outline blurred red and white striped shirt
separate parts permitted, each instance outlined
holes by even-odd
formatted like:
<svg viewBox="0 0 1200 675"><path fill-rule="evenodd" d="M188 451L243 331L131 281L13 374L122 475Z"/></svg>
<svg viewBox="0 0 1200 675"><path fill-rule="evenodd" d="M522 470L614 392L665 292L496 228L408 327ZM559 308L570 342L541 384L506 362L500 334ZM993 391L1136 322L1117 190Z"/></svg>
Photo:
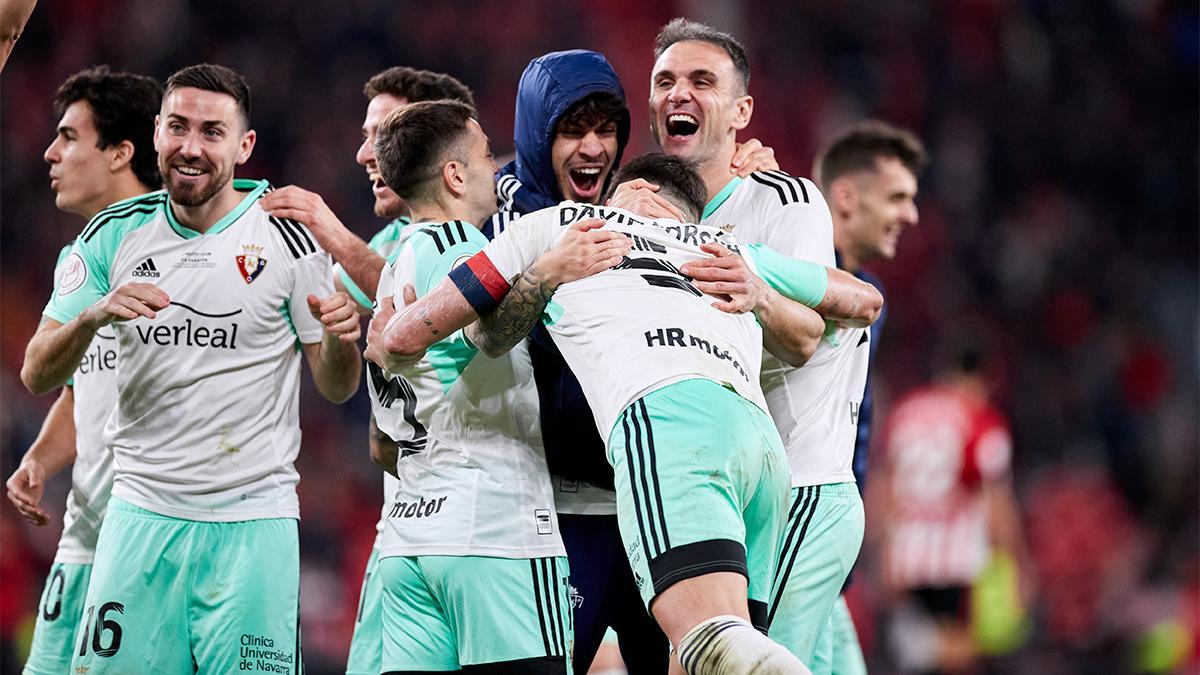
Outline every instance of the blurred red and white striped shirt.
<svg viewBox="0 0 1200 675"><path fill-rule="evenodd" d="M944 587L970 585L987 562L990 554L986 506L983 494L983 483L1006 477L1010 468L1011 438L1005 417L983 399L949 386L935 385L912 391L899 401L888 420L884 449L890 464L891 497L886 547L886 574L895 588Z"/></svg>

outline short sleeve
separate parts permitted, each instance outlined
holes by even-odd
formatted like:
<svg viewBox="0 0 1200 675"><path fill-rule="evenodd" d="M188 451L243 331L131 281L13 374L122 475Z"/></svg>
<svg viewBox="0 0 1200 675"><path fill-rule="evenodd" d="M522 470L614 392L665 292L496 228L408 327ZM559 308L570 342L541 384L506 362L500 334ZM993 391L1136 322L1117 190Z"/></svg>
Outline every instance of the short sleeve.
<svg viewBox="0 0 1200 675"><path fill-rule="evenodd" d="M773 288L784 296L810 307L815 307L823 300L828 284L828 272L825 266L812 262L787 256L761 244L749 244L742 249L752 260L759 276Z"/></svg>
<svg viewBox="0 0 1200 675"><path fill-rule="evenodd" d="M541 210L515 220L509 221L484 250L485 254L503 278L510 281L552 247L561 230L558 220L559 207Z"/></svg>
<svg viewBox="0 0 1200 675"><path fill-rule="evenodd" d="M817 186L807 179L797 178L804 190L803 194L806 199L792 202L781 206L777 201L764 217L763 238L761 242L780 254L796 259L816 262L828 267L835 266L832 219L827 205Z"/></svg>
<svg viewBox="0 0 1200 675"><path fill-rule="evenodd" d="M320 249L316 251L296 260L293 270L292 290L289 302L291 320L298 339L304 344L313 344L321 341L325 330L318 318L313 317L308 308L307 298L310 294L320 298L326 298L334 292L333 282L332 261L329 254Z"/></svg>
<svg viewBox="0 0 1200 675"><path fill-rule="evenodd" d="M95 237L91 242L80 237L65 257L61 256L55 272L56 287L49 302L43 311L44 316L64 324L72 320L90 306L104 297L109 291L108 271L111 254L98 244L107 240Z"/></svg>

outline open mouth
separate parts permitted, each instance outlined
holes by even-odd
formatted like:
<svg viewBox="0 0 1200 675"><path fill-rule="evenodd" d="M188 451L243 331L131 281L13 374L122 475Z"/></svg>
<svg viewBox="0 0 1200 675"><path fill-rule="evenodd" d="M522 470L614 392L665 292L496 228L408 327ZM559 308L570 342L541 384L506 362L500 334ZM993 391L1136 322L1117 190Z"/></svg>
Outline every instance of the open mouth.
<svg viewBox="0 0 1200 675"><path fill-rule="evenodd" d="M580 168L572 169L568 172L572 186L577 193L581 196L589 196L593 195L598 191L601 169L597 167L582 167Z"/></svg>
<svg viewBox="0 0 1200 675"><path fill-rule="evenodd" d="M697 119L689 113L673 113L667 117L666 128L668 136L685 138L694 135L699 129L699 124Z"/></svg>
<svg viewBox="0 0 1200 675"><path fill-rule="evenodd" d="M177 165L173 167L175 171L183 176L191 178L199 177L205 173L205 171L197 167L181 165Z"/></svg>

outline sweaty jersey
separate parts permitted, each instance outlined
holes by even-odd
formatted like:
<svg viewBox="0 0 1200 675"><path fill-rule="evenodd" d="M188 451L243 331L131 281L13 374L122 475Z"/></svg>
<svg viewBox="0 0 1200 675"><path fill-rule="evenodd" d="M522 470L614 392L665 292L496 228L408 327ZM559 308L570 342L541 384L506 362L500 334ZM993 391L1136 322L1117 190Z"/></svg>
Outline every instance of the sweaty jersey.
<svg viewBox="0 0 1200 675"><path fill-rule="evenodd" d="M752 314L727 314L710 306L718 299L701 293L678 269L687 262L709 256L698 248L702 243L719 242L738 253L738 244L731 236L715 228L663 219L651 220L620 209L568 202L525 216L490 243L486 249L450 276L480 314L490 310L508 290L509 281L555 244L573 222L596 217L606 220L604 227L630 237L634 250L615 268L560 286L546 309L546 326L581 384L602 435L607 436L621 412L638 398L666 385L692 378L706 378L724 385L766 410L758 379L762 350L762 332ZM813 285L802 283L819 276L820 287L813 304L824 294L825 271L822 267L795 262L790 269L776 269L778 262L786 259L765 249L756 252L744 250L751 268L757 268L766 281L809 275L799 284L811 292Z"/></svg>
<svg viewBox="0 0 1200 675"><path fill-rule="evenodd" d="M869 364L870 330L843 328L829 331L805 366L796 368L767 353L762 364L761 383L772 417L783 439L792 472L792 487L798 487L855 481L852 466L858 419ZM733 233L742 242L763 244L780 253L830 267L836 267L830 212L817 186L806 179L789 176L781 171L756 172L744 179L735 177L706 207L702 223Z"/></svg>
<svg viewBox="0 0 1200 675"><path fill-rule="evenodd" d="M890 465L891 518L887 532L887 575L900 588L971 584L988 560L990 551L986 507L982 492L983 483L1007 477L1011 459L1011 438L1003 415L985 401L948 386L930 386L909 393L897 403L889 417L883 449Z"/></svg>
<svg viewBox="0 0 1200 675"><path fill-rule="evenodd" d="M302 224L267 216L257 201L269 187L266 181L234 180L234 187L244 195L238 205L203 234L177 223L166 191L158 191L99 212L77 239L54 296L43 314L65 324L115 288L130 282L151 283L163 290L172 302L155 317L112 323L120 356L117 366L118 402L104 431L104 442L114 456L113 494L135 505L171 517L205 521L232 521L280 517L298 518L297 475L293 465L300 443L298 408L300 345L320 342L324 329L308 310L306 296L327 297L332 291L332 261Z"/></svg>
<svg viewBox="0 0 1200 675"><path fill-rule="evenodd" d="M104 448L102 432L116 401L117 393L115 372L117 357L115 336L111 326L99 330L69 382L73 389L76 458L71 471L71 484L65 507L63 528L55 557L55 563L78 564L92 564L95 548L112 485L112 455ZM56 265L54 279L57 286L72 247L68 244L61 251Z"/></svg>
<svg viewBox="0 0 1200 675"><path fill-rule="evenodd" d="M551 487L538 429L538 407L527 350L522 344L496 360L481 353L458 331L430 347L422 359L397 374L387 373L373 363L368 363L368 383L376 425L399 444L396 489L385 504L381 557L429 555L482 556L525 558L565 555L558 529ZM477 228L460 220L437 224L425 223L408 239L381 276L377 298L393 297L397 307L403 307L403 286L411 283L419 297L425 295L454 268L488 243Z"/></svg>

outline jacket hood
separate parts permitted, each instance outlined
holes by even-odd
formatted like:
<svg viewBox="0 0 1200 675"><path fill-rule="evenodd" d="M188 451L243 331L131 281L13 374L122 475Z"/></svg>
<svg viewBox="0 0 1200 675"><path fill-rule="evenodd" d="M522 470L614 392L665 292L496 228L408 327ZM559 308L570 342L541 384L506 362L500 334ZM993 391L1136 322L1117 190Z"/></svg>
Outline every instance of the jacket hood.
<svg viewBox="0 0 1200 675"><path fill-rule="evenodd" d="M609 92L625 102L624 90L613 68L602 54L586 50L570 50L546 54L531 61L520 78L516 101L514 136L516 159L499 170L499 177L514 175L519 182L519 188L500 191L501 206L523 213L558 204L563 198L558 186L551 160L551 152L556 124L570 107L587 96L599 92ZM617 169L630 132L629 116L617 120L618 148L614 159L613 172Z"/></svg>

